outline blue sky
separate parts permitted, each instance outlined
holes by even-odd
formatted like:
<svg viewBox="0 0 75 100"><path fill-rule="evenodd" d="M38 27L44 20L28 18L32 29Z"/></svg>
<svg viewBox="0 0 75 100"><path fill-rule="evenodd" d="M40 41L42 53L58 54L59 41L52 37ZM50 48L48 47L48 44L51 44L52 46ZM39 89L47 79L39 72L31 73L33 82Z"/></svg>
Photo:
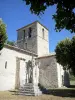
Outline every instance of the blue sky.
<svg viewBox="0 0 75 100"><path fill-rule="evenodd" d="M44 14L39 17L33 14L32 15L29 9L29 6L26 6L24 2L21 0L0 0L0 19L1 17L7 26L7 30L8 40L12 40L16 41L17 39L17 34L16 30L21 27L33 22L37 20L39 21L46 26L49 30L49 48L50 52L54 52L54 50L56 46L59 41L64 39L68 37L69 38L73 38L71 37L75 34L71 34L69 31L65 30L60 31L62 32L57 32L54 30L55 26L55 22L52 18L52 16L55 12L56 11L56 7L55 6L51 7L50 7L46 10Z"/></svg>

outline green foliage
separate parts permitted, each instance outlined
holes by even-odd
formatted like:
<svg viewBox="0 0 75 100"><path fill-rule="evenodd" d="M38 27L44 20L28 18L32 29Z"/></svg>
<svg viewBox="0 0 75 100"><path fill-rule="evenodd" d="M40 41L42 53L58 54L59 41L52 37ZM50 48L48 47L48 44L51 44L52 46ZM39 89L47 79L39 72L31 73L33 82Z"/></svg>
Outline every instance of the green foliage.
<svg viewBox="0 0 75 100"><path fill-rule="evenodd" d="M70 62L70 67L72 70L75 76L75 36L74 36L71 41L71 45L70 52L71 50L70 57L71 61ZM72 66L72 67L71 68L71 66Z"/></svg>
<svg viewBox="0 0 75 100"><path fill-rule="evenodd" d="M64 69L71 69L74 75L75 75L75 36L70 40L71 39L66 39L62 41L61 41L57 44L56 49L55 48L57 62L62 65Z"/></svg>
<svg viewBox="0 0 75 100"><path fill-rule="evenodd" d="M72 75L70 75L70 81L75 81L75 77Z"/></svg>
<svg viewBox="0 0 75 100"><path fill-rule="evenodd" d="M26 5L30 5L30 11L35 14L40 15L41 13L45 13L44 12L47 8L47 7L51 6L56 5L57 9L56 7L56 12L53 16L53 18L56 22L56 23L55 27L56 31L60 31L65 28L66 29L70 31L71 33L75 32L75 14L73 10L74 10L75 6L75 1L73 0L68 0L70 1L64 0L22 0L26 2Z"/></svg>
<svg viewBox="0 0 75 100"><path fill-rule="evenodd" d="M0 20L0 50L4 47L4 43L5 43L7 39L6 30L6 26L3 22L1 18Z"/></svg>
<svg viewBox="0 0 75 100"><path fill-rule="evenodd" d="M15 46L14 41L9 41L8 39L7 44L8 44L12 46L14 46L14 44Z"/></svg>

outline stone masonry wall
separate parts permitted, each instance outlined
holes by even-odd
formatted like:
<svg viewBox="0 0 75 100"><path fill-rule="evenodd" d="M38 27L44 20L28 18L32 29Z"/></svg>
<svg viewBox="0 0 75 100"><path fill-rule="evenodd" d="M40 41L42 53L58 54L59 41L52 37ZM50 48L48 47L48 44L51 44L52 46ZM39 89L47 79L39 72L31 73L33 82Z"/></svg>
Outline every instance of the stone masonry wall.
<svg viewBox="0 0 75 100"><path fill-rule="evenodd" d="M49 56L49 57L37 59L36 61L39 61L40 64L39 69L39 83L46 88L57 88L58 87L58 83L57 72L57 65L56 61L55 56Z"/></svg>
<svg viewBox="0 0 75 100"><path fill-rule="evenodd" d="M26 27L22 28L19 30L18 29L17 38L17 45L19 48L28 50L37 54L37 28L36 23L32 23L34 24L31 24ZM30 31L31 37L30 38L28 37L29 29L30 27L31 29L31 33ZM25 34L25 36L23 35ZM25 30L25 33L24 32Z"/></svg>
<svg viewBox="0 0 75 100"><path fill-rule="evenodd" d="M49 43L48 34L48 30L40 24L38 22L37 25L37 50L38 54L37 52L38 56L42 56L46 54L49 54ZM45 32L42 31L43 29L44 31ZM43 36L44 33L44 38Z"/></svg>

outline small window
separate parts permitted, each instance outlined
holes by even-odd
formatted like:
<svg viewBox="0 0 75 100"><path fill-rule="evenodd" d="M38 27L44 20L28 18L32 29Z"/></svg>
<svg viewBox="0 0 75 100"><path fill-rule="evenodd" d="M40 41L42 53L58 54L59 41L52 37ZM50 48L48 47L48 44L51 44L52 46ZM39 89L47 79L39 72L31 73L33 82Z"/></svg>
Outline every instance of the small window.
<svg viewBox="0 0 75 100"><path fill-rule="evenodd" d="M29 28L28 37L31 38L31 34L32 30L31 27Z"/></svg>
<svg viewBox="0 0 75 100"><path fill-rule="evenodd" d="M7 60L5 63L5 69L7 69Z"/></svg>
<svg viewBox="0 0 75 100"><path fill-rule="evenodd" d="M26 47L27 50L27 43L25 43Z"/></svg>
<svg viewBox="0 0 75 100"><path fill-rule="evenodd" d="M44 27L42 30L43 38L44 40Z"/></svg>
<svg viewBox="0 0 75 100"><path fill-rule="evenodd" d="M25 30L23 30L24 35L23 39L25 40L26 34L25 35Z"/></svg>

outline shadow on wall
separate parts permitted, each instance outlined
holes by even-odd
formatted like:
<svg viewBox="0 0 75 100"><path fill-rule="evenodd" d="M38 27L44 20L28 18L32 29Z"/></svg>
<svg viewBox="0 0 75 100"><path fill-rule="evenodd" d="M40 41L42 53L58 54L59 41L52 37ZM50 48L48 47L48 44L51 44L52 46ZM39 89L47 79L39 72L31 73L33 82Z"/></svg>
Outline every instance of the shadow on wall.
<svg viewBox="0 0 75 100"><path fill-rule="evenodd" d="M65 86L69 87L70 85L69 74L65 69L64 74L64 79L63 86Z"/></svg>

